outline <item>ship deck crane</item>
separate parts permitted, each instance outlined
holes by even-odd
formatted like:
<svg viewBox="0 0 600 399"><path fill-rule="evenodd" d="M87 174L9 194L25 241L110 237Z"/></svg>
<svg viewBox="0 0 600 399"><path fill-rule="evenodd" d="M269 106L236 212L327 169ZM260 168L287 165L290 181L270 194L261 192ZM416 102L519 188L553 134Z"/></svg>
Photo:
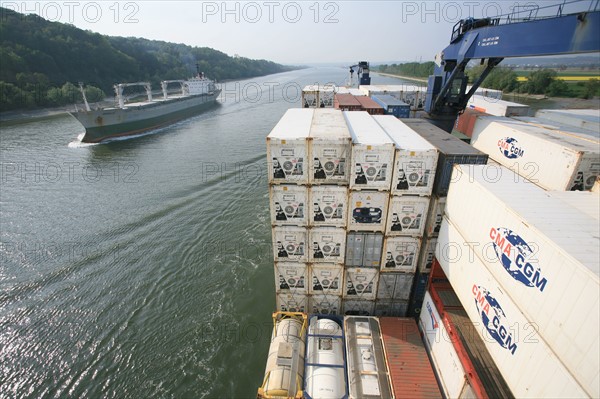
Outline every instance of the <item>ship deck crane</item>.
<svg viewBox="0 0 600 399"><path fill-rule="evenodd" d="M355 72L354 68L357 68L357 76L359 81L359 85L370 85L371 81L369 67L369 62L365 61L359 61L358 64L353 65L349 66L349 79L348 86L353 86L353 77Z"/></svg>
<svg viewBox="0 0 600 399"><path fill-rule="evenodd" d="M465 109L470 98L490 72L505 58L587 53L600 51L600 21L599 0L594 0L587 11L570 14L563 14L564 6L573 2L550 6L559 8L556 15L551 17L537 17L537 13L541 8L529 8L526 18L515 18L515 12L505 17L461 20L454 26L450 43L436 58L434 74L429 77L427 98L424 117L437 126L451 133L456 117ZM477 81L473 83L469 91L466 90L468 79L465 72L468 62L474 59L481 59L481 63L487 65Z"/></svg>

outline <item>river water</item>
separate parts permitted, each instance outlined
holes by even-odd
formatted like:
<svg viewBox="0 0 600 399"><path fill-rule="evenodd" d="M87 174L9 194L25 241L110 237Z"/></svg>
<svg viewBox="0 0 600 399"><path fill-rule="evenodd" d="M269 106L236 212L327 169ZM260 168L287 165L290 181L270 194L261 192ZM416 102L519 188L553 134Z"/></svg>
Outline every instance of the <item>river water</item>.
<svg viewBox="0 0 600 399"><path fill-rule="evenodd" d="M253 398L262 379L272 326L271 317L275 302L266 174L265 137L288 108L300 106L299 88L307 84L343 83L347 76L344 68L313 68L224 84L220 103L205 113L145 136L85 147L72 142L84 129L70 115L0 128L0 398L78 397L105 398ZM409 82L375 75L373 83L396 84Z"/></svg>

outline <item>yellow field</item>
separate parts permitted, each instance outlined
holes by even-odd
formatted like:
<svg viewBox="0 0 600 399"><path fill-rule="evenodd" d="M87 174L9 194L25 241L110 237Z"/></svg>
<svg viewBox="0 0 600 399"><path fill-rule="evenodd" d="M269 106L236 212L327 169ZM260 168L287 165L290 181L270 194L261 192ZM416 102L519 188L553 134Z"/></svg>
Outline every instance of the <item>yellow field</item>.
<svg viewBox="0 0 600 399"><path fill-rule="evenodd" d="M599 79L600 81L600 76L557 76L556 79L567 81L587 81L591 79ZM527 81L527 77L522 76L518 76L516 81L523 82Z"/></svg>

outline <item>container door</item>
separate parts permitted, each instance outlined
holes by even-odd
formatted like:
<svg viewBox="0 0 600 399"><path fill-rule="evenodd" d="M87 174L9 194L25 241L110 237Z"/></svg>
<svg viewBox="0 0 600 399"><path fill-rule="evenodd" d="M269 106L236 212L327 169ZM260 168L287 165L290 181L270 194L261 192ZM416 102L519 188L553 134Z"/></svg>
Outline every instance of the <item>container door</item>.
<svg viewBox="0 0 600 399"><path fill-rule="evenodd" d="M347 239L346 258L345 262L346 266L361 266L363 256L364 248L364 233L348 233Z"/></svg>

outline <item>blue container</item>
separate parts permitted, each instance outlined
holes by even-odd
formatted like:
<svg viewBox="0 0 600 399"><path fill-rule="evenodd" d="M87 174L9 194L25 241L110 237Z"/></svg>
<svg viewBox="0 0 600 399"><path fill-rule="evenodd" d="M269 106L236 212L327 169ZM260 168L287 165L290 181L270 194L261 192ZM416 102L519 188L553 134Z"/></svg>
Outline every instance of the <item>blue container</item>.
<svg viewBox="0 0 600 399"><path fill-rule="evenodd" d="M392 96L388 95L372 95L371 98L380 105L384 108L386 114L393 115L398 118L410 118L410 105L403 102Z"/></svg>
<svg viewBox="0 0 600 399"><path fill-rule="evenodd" d="M429 277L429 273L422 273L415 276L413 286L412 294L410 299L408 308L407 317L414 317L418 319L420 315L421 307L423 303Z"/></svg>

